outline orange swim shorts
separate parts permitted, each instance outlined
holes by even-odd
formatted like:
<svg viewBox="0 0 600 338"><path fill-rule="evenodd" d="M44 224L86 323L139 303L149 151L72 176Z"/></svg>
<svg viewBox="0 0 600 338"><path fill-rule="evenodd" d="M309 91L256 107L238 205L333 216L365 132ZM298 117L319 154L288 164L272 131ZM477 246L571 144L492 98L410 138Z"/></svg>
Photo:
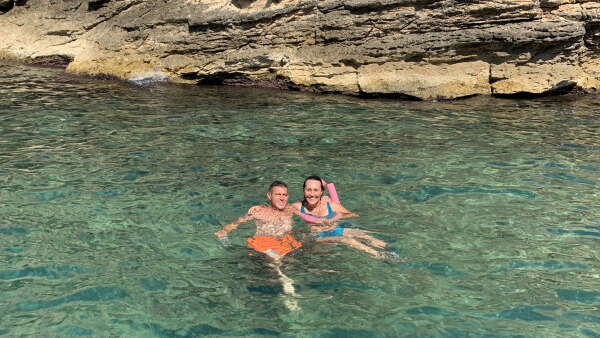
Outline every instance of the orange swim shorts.
<svg viewBox="0 0 600 338"><path fill-rule="evenodd" d="M301 243L294 239L291 235L287 234L282 239L278 239L274 237L270 236L254 236L247 239L248 244L249 248L253 249L259 252L265 252L271 249L278 253L280 255L284 255L300 247L301 247Z"/></svg>

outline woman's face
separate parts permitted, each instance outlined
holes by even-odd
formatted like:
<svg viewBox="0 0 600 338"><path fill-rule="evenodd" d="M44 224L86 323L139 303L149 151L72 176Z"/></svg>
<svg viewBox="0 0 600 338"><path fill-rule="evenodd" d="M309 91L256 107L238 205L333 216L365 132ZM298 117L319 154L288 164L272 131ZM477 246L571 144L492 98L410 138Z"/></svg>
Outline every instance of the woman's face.
<svg viewBox="0 0 600 338"><path fill-rule="evenodd" d="M306 202L310 205L316 205L319 201L323 193L323 192L320 181L314 180L310 180L306 181L304 189L304 197Z"/></svg>

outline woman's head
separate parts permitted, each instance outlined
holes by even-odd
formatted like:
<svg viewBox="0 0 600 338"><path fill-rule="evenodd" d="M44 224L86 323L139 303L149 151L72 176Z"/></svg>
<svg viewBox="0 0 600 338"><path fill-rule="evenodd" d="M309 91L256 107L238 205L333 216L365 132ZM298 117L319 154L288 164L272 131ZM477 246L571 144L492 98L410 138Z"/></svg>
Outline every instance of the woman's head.
<svg viewBox="0 0 600 338"><path fill-rule="evenodd" d="M303 185L304 196L303 203L306 205L316 205L320 200L323 194L324 190L323 180L318 176L314 175L306 178Z"/></svg>
<svg viewBox="0 0 600 338"><path fill-rule="evenodd" d="M314 181L318 182L321 188L321 190L324 190L323 180L318 176L316 175L310 175L312 176L308 176L304 181L303 185L303 189L305 189L308 181Z"/></svg>

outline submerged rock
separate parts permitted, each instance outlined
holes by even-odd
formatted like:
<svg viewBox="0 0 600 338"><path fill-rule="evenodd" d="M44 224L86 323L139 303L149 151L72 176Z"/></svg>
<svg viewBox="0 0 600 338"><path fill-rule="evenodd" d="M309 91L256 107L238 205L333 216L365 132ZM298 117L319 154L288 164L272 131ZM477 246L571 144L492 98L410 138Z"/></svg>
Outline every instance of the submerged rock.
<svg viewBox="0 0 600 338"><path fill-rule="evenodd" d="M216 84L269 87L339 93L362 96L388 96L422 100L460 98L474 95L527 96L560 94L572 92L595 92L600 86L600 3L595 1L533 0L506 1L502 0L279 0L150 0L0 1L0 59L17 59L39 64L65 66L69 72L134 80L160 74L171 81L196 84Z"/></svg>

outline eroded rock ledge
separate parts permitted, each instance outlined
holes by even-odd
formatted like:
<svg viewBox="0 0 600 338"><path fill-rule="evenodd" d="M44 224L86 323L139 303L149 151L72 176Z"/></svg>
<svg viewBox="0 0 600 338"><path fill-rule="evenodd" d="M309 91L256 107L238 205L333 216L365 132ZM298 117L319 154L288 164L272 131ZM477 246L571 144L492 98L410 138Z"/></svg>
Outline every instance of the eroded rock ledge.
<svg viewBox="0 0 600 338"><path fill-rule="evenodd" d="M600 2L580 0L225 0L0 0L0 57L47 64L64 65L70 72L114 76L125 79L163 75L176 82L266 86L369 96L393 96L418 99L456 98L482 94L505 95L543 95L573 91L594 92L600 87Z"/></svg>

